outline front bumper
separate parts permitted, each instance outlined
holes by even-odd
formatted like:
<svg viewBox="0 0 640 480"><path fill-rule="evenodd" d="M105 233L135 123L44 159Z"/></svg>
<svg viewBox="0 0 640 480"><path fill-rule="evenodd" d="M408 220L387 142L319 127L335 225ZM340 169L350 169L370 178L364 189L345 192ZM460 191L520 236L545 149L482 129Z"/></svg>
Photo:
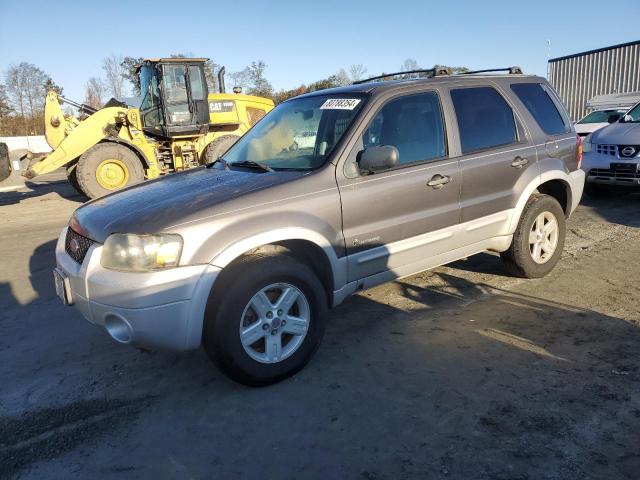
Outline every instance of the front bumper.
<svg viewBox="0 0 640 480"><path fill-rule="evenodd" d="M56 248L56 260L58 268L68 277L73 303L88 321L104 329L115 341L149 347L176 350L188 350L198 348L201 342L204 314L209 294L220 269L211 265L196 265L143 273L121 272L103 268L100 263L102 245L96 244L91 246L80 265L65 252L66 228L61 232Z"/></svg>
<svg viewBox="0 0 640 480"><path fill-rule="evenodd" d="M628 159L615 156L602 154L591 151L584 154L583 159L582 168L586 174L586 182L607 185L634 187L640 186L640 170L638 166L640 163L640 158L637 157Z"/></svg>

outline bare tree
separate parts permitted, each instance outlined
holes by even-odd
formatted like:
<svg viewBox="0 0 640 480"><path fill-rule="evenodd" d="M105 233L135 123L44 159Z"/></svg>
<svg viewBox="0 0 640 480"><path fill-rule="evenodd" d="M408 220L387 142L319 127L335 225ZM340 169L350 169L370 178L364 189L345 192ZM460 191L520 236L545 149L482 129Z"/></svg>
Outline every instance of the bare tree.
<svg viewBox="0 0 640 480"><path fill-rule="evenodd" d="M340 86L344 86L349 85L353 82L352 81L349 75L342 67L335 76L336 80L336 83Z"/></svg>
<svg viewBox="0 0 640 480"><path fill-rule="evenodd" d="M246 88L248 93L252 95L267 97L271 98L273 95L273 88L271 84L265 77L265 72L267 65L263 60L252 61L251 64L240 71L230 74L234 87L236 86Z"/></svg>
<svg viewBox="0 0 640 480"><path fill-rule="evenodd" d="M95 77L91 77L87 82L85 88L85 98L84 103L94 108L98 109L102 107L104 98L106 91L104 83L100 78Z"/></svg>
<svg viewBox="0 0 640 480"><path fill-rule="evenodd" d="M103 63L102 67L105 73L106 83L106 89L114 98L121 99L124 93L124 83L126 71L123 66L124 58L120 55L111 54L111 55L103 59Z"/></svg>
<svg viewBox="0 0 640 480"><path fill-rule="evenodd" d="M417 61L416 60L411 58L407 58L402 64L400 70L404 72L407 71L411 71L420 69L420 68Z"/></svg>
<svg viewBox="0 0 640 480"><path fill-rule="evenodd" d="M354 64L349 67L349 75L351 79L352 82L358 81L363 79L367 72L367 68L363 66L365 65L359 64Z"/></svg>
<svg viewBox="0 0 640 480"><path fill-rule="evenodd" d="M24 125L25 134L29 134L41 130L41 117L44 105L45 85L49 77L40 69L34 65L26 62L21 62L20 64L10 66L6 74L6 88L12 107L19 113Z"/></svg>
<svg viewBox="0 0 640 480"><path fill-rule="evenodd" d="M140 83L137 71L139 65L143 63L144 57L132 57L126 56L119 65L122 69L121 73L121 77L125 80L127 80L131 83L134 95L140 95Z"/></svg>
<svg viewBox="0 0 640 480"><path fill-rule="evenodd" d="M6 118L10 114L14 111L9 101L9 98L6 92L6 87L2 84L0 84L0 119Z"/></svg>

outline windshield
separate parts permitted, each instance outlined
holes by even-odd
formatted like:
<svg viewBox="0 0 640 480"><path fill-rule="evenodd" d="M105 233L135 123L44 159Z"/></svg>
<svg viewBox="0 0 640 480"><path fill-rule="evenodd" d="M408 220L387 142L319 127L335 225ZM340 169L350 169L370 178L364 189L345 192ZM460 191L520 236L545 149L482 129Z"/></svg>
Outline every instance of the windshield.
<svg viewBox="0 0 640 480"><path fill-rule="evenodd" d="M224 159L230 164L246 162L256 162L274 169L310 170L322 166L361 108L364 102L364 96L350 94L339 97L335 95L321 95L290 100L279 105L261 120L224 155Z"/></svg>
<svg viewBox="0 0 640 480"><path fill-rule="evenodd" d="M624 111L616 110L601 110L592 112L587 115L578 122L579 124L598 123L608 123L610 116L614 116L614 119L611 121L615 121L623 115Z"/></svg>
<svg viewBox="0 0 640 480"><path fill-rule="evenodd" d="M636 123L640 122L640 103L635 106L629 111L625 114L625 117L629 116L632 119L627 122L631 122Z"/></svg>

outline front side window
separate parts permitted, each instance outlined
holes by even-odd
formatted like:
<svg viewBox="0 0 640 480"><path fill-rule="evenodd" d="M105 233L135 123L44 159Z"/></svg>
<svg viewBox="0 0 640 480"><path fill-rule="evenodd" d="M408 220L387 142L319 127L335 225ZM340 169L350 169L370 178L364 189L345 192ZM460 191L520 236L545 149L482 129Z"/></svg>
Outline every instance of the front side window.
<svg viewBox="0 0 640 480"><path fill-rule="evenodd" d="M246 134L223 156L228 163L256 162L274 169L312 170L323 165L365 102L365 97L360 94L349 95L345 97L322 95L293 99L280 104L271 111Z"/></svg>
<svg viewBox="0 0 640 480"><path fill-rule="evenodd" d="M151 128L160 126L162 122L162 116L160 98L160 92L158 82L158 78L154 71L153 67L146 65L140 68L140 91L142 98L140 106L144 126Z"/></svg>
<svg viewBox="0 0 640 480"><path fill-rule="evenodd" d="M520 83L516 84L512 84L511 88L534 118L543 131L550 136L567 132L567 126L552 100L541 84L537 83Z"/></svg>
<svg viewBox="0 0 640 480"><path fill-rule="evenodd" d="M181 65L165 65L163 72L163 87L166 104L167 115L169 123L176 125L185 124L190 124L191 120L191 113L189 107L186 82L185 67Z"/></svg>
<svg viewBox="0 0 640 480"><path fill-rule="evenodd" d="M517 141L517 133L514 115L511 108L500 94L493 87L476 87L472 88L455 89L451 90L451 97L454 105L460 136L462 153L466 154L480 150L510 144Z"/></svg>
<svg viewBox="0 0 640 480"><path fill-rule="evenodd" d="M446 148L442 113L438 96L434 91L419 94L411 95L389 101L378 113L371 122L362 137L363 148L379 146L394 146L398 149L400 165L441 158L446 155Z"/></svg>

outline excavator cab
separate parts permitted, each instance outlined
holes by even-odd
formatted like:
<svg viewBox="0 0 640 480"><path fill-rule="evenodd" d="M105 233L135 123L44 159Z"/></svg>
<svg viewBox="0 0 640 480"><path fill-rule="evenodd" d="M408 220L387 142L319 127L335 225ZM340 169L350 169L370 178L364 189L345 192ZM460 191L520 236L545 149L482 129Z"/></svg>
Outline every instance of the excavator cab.
<svg viewBox="0 0 640 480"><path fill-rule="evenodd" d="M138 70L142 100L140 105L140 109L144 132L149 135L164 138L169 138L184 135L205 134L209 130L208 90L204 70L205 59L169 58L145 60Z"/></svg>

